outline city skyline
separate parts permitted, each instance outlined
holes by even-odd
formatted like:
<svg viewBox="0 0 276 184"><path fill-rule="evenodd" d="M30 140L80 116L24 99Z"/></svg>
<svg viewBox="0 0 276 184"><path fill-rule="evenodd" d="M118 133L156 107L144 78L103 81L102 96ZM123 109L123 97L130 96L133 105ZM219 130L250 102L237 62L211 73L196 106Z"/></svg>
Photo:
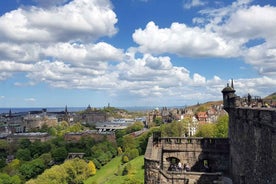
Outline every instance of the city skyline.
<svg viewBox="0 0 276 184"><path fill-rule="evenodd" d="M227 1L189 0L178 1L136 0L122 1L114 0L11 0L9 1L0 1L0 107L70 107L85 107L89 104L94 107L103 107L110 103L113 107L136 106L181 106L216 100L222 100L221 90L233 79L237 95L243 96L249 94L264 97L276 91L276 18L276 2L269 0L260 1L248 0Z"/></svg>

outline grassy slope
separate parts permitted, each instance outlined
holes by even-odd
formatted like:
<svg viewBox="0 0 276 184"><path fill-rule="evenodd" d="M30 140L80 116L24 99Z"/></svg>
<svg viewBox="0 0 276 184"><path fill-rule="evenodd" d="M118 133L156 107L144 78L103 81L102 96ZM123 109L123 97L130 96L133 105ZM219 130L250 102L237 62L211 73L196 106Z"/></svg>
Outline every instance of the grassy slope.
<svg viewBox="0 0 276 184"><path fill-rule="evenodd" d="M125 176L117 175L116 174L121 172L125 165L121 165L121 157L117 157L113 159L108 163L99 170L98 169L96 175L89 178L83 183L86 184L114 184L114 183L118 184L122 184L127 177L129 177L130 176ZM144 182L144 172L143 168L144 162L144 156L139 156L130 162L135 171L131 176L136 178L140 181Z"/></svg>

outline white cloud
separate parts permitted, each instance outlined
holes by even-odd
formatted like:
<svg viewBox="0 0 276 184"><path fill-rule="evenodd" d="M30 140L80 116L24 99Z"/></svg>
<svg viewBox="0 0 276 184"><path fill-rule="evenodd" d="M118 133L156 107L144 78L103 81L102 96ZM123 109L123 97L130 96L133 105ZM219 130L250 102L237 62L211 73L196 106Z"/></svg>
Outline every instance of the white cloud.
<svg viewBox="0 0 276 184"><path fill-rule="evenodd" d="M12 61L1 61L0 59L0 81L2 80L6 80L6 79L11 77L15 72L27 72L32 71L32 65L29 64L19 63Z"/></svg>
<svg viewBox="0 0 276 184"><path fill-rule="evenodd" d="M52 62L46 60L38 62L33 66L33 70L26 75L31 80L37 83L42 82L48 83L50 86L62 88L91 89L108 89L116 86L115 80L116 78L113 73L106 73L106 70L100 70L91 68L83 67L85 68L79 67L73 67L60 61L56 61Z"/></svg>
<svg viewBox="0 0 276 184"><path fill-rule="evenodd" d="M206 80L205 77L202 76L197 73L196 72L193 76L193 80L195 85L200 85L198 86L202 85L205 85L206 84Z"/></svg>
<svg viewBox="0 0 276 184"><path fill-rule="evenodd" d="M184 8L187 9L194 8L192 7L202 6L208 3L205 2L200 0L184 0L183 5Z"/></svg>
<svg viewBox="0 0 276 184"><path fill-rule="evenodd" d="M175 104L220 99L221 91L228 82L215 75L211 80L199 73L192 72L184 67L175 66L171 58L166 54L176 54L181 57L217 57L224 58L235 57L244 58L245 62L256 68L262 76L254 79L235 79L235 88L242 94L249 92L262 96L270 90L267 86L276 86L275 82L276 70L275 62L276 58L276 37L274 33L276 22L272 17L276 17L275 8L270 6L249 6L249 1L237 1L230 6L219 9L201 11L202 16L195 18L194 23L200 23L192 27L182 23L173 23L167 28L160 28L153 22L149 22L144 29L137 29L133 34L133 40L138 44L137 48L133 47L125 51L103 41L95 42L98 38L114 35L117 31L115 27L117 20L116 16L109 1L93 0L78 0L67 2L59 0L54 0L52 5L46 9L36 7L24 8L12 11L0 17L0 80L5 80L17 72L24 72L29 81L15 81L14 85L19 86L34 85L38 83L45 83L52 87L70 89L86 89L106 91L114 96L135 97L138 104ZM250 41L260 38L265 41L256 45L246 46ZM203 1L189 1L195 4ZM55 8L56 3L62 3ZM36 99L29 98L30 102Z"/></svg>
<svg viewBox="0 0 276 184"><path fill-rule="evenodd" d="M141 52L147 52L159 54L164 53L173 53L182 56L187 56L200 57L205 56L228 57L233 56L234 53L235 55L238 51L233 43L231 44L227 41L220 37L215 33L207 31L198 27L193 27L195 28L188 27L184 24L176 23L172 23L171 28L160 28L153 22L149 22L144 30L140 29L136 30L133 34L133 38L136 43L140 45L139 47Z"/></svg>
<svg viewBox="0 0 276 184"><path fill-rule="evenodd" d="M5 42L7 43L0 43L0 54L1 60L11 61L22 62L26 63L27 62L34 62L38 60L39 60L39 56L41 53L41 47L38 43L34 43L32 44L28 43L18 44L10 42Z"/></svg>
<svg viewBox="0 0 276 184"><path fill-rule="evenodd" d="M200 11L202 17L196 17L193 19L194 23L198 23L198 26L188 26L182 23L173 22L169 28L160 28L153 22L149 22L144 29L137 29L133 34L133 40L139 45L138 48L140 52L147 53L162 54L167 53L176 54L180 56L191 57L200 57L243 58L245 62L251 65L258 70L261 75L266 76L266 75L275 77L276 69L274 62L276 59L276 37L275 33L276 27L276 7L268 6L250 5L251 1L249 0L239 0L241 1L234 2L229 6L218 9L207 9ZM250 42L259 39L264 41L255 45L250 45Z"/></svg>
<svg viewBox="0 0 276 184"><path fill-rule="evenodd" d="M99 62L103 62L118 61L122 60L123 55L123 51L114 47L111 45L104 42L98 42L100 43L93 44L89 44L67 43L58 43L50 46L44 49L43 48L42 54L46 57L52 57L57 59L60 60L67 61L65 62L70 63L73 65L91 67L95 67Z"/></svg>
<svg viewBox="0 0 276 184"><path fill-rule="evenodd" d="M75 0L63 6L46 9L32 7L25 9L21 8L7 13L0 17L0 39L18 42L42 42L65 41L79 40L87 42L94 40L102 36L113 36L117 31L114 26L117 22L116 14L113 12L111 4L108 0Z"/></svg>

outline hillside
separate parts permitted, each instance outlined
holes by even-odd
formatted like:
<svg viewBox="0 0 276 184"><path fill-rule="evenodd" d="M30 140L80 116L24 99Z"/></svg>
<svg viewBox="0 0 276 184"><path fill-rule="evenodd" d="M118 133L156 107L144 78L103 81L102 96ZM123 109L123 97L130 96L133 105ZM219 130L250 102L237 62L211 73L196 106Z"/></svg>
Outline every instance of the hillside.
<svg viewBox="0 0 276 184"><path fill-rule="evenodd" d="M133 173L129 175L123 176L121 175L123 168L127 165L125 164L121 165L121 158L120 156L115 158L108 163L100 169L98 170L97 171L96 175L89 178L85 181L84 180L84 184L114 184L114 183L118 184L122 184L127 182L128 181L135 181L135 183L143 183L144 179L144 171L143 167L144 163L144 156L141 156L137 157L129 162L133 168Z"/></svg>
<svg viewBox="0 0 276 184"><path fill-rule="evenodd" d="M276 100L276 92L273 93L264 98L266 100Z"/></svg>

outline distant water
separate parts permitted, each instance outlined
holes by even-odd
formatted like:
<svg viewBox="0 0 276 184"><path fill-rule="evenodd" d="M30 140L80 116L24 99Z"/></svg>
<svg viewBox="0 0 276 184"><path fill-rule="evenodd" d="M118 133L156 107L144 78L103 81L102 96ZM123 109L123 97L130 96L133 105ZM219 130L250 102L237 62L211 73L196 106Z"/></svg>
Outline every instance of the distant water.
<svg viewBox="0 0 276 184"><path fill-rule="evenodd" d="M0 114L7 113L11 110L12 113L18 113L34 111L40 111L43 109L47 109L47 112L61 112L65 110L65 107L33 107L31 108L0 108ZM135 106L131 107L116 107L120 109L125 109L125 110L133 112L138 111L146 111L154 109L154 107L144 106L146 107L138 106ZM67 107L68 112L76 112L85 110L88 107ZM102 106L101 108L103 108Z"/></svg>
<svg viewBox="0 0 276 184"><path fill-rule="evenodd" d="M38 107L35 107L31 108L0 108L0 114L5 113L9 113L10 109L12 113L31 112L29 111L41 111L43 109L47 109L47 112L60 112L65 110L65 107L44 107L46 108ZM84 107L67 107L67 110L70 112L74 112L81 111L87 109Z"/></svg>

